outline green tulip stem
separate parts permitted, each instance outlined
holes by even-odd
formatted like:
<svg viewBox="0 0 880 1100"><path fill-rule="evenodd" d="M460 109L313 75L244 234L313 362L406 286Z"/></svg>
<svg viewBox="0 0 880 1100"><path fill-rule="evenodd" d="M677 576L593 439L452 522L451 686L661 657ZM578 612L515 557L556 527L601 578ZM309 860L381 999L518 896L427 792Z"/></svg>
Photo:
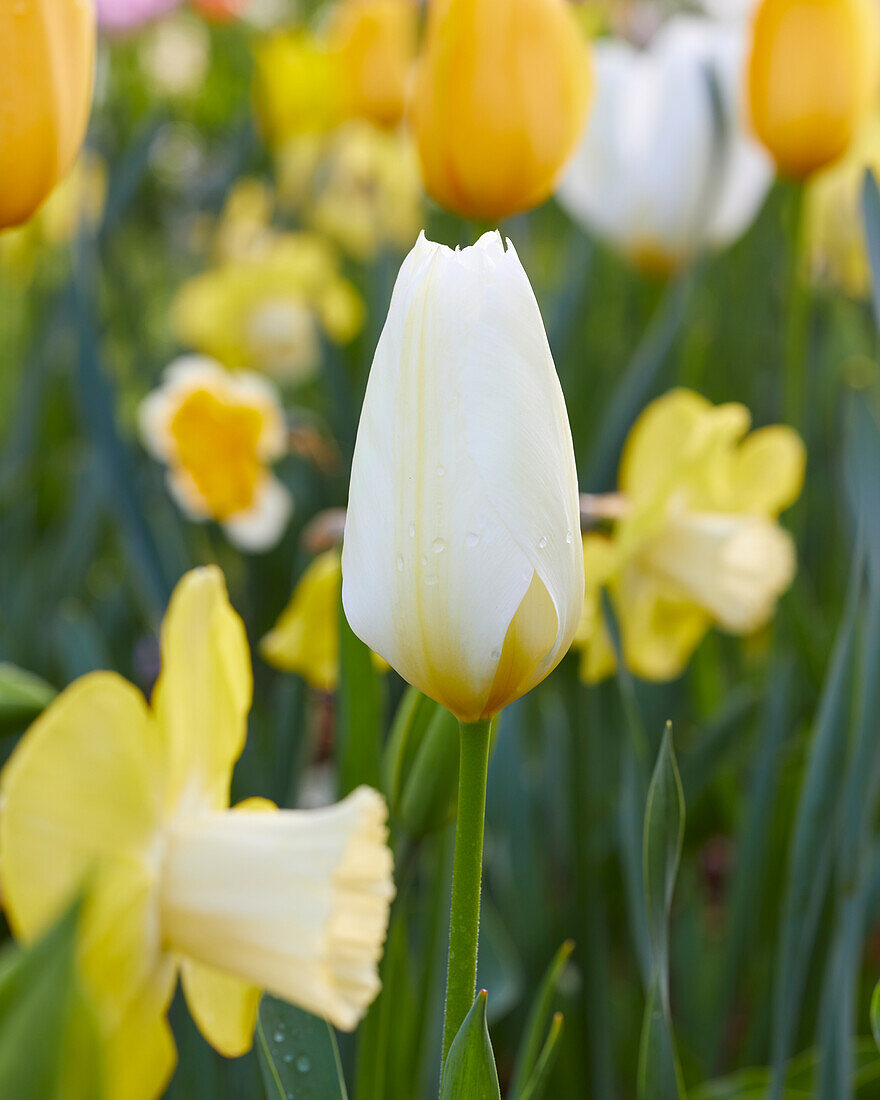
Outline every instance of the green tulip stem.
<svg viewBox="0 0 880 1100"><path fill-rule="evenodd" d="M806 231L804 183L798 181L792 184L789 197L788 224L789 253L788 292L784 355L784 421L798 431L803 432L804 406L810 321L810 293L808 284L809 274L804 271L805 261Z"/></svg>
<svg viewBox="0 0 880 1100"><path fill-rule="evenodd" d="M452 885L446 995L442 1058L445 1063L450 1046L473 1003L475 995L480 912L484 824L488 765L493 718L460 725L459 786Z"/></svg>

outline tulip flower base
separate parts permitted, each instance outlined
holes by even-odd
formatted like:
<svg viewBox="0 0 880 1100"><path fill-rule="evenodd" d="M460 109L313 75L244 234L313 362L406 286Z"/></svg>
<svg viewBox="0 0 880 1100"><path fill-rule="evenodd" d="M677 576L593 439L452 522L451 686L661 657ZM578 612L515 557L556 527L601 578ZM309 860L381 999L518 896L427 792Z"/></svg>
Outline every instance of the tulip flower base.
<svg viewBox="0 0 880 1100"><path fill-rule="evenodd" d="M456 1034L472 1006L475 993L480 910L484 825L489 752L495 718L460 724L459 791L454 855L443 1045L443 1059L444 1063Z"/></svg>

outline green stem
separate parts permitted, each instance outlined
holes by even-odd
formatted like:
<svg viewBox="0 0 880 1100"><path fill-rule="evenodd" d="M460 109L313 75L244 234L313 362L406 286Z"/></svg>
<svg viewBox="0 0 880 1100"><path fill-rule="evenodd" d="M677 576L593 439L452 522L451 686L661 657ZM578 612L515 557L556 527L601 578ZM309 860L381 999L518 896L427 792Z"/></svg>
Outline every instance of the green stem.
<svg viewBox="0 0 880 1100"><path fill-rule="evenodd" d="M804 185L799 181L792 185L788 215L789 263L788 278L788 293L784 357L784 416L786 423L798 430L803 431L804 405L810 313L810 299L809 286L803 270L805 242Z"/></svg>
<svg viewBox="0 0 880 1100"><path fill-rule="evenodd" d="M444 1064L453 1040L473 1003L475 995L480 908L484 825L488 763L493 718L471 723L460 723L459 786L451 901L446 1000L442 1055Z"/></svg>

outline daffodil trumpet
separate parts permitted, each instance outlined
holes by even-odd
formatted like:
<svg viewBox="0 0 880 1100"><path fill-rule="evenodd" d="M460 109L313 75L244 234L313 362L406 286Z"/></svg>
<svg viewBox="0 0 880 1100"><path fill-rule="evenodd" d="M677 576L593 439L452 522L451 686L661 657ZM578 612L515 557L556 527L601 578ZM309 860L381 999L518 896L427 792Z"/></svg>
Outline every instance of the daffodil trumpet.
<svg viewBox="0 0 880 1100"><path fill-rule="evenodd" d="M1 774L0 885L6 915L15 936L29 942L42 933L84 885L88 890L78 934L78 966L99 1021L106 1100L158 1100L177 1060L166 1014L179 974L190 1011L207 1042L229 1058L251 1048L261 990L267 990L349 1030L355 1027L380 987L377 971L393 891L384 799L372 789L359 788L337 805L310 811L281 810L260 797L229 808L232 769L244 746L253 683L244 626L229 604L221 571L212 566L188 573L175 588L161 632L162 669L149 706L136 688L109 671L89 674L63 691L22 738Z"/></svg>

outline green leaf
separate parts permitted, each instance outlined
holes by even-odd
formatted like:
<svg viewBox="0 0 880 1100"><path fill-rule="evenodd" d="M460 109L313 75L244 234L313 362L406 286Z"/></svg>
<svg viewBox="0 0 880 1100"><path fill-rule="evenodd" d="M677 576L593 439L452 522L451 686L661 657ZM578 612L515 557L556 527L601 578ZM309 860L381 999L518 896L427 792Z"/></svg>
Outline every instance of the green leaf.
<svg viewBox="0 0 880 1100"><path fill-rule="evenodd" d="M530 1012L514 1070L510 1092L512 1100L522 1100L528 1083L534 1072L541 1055L547 1023L558 983L574 948L573 941L567 940L560 946L545 973Z"/></svg>
<svg viewBox="0 0 880 1100"><path fill-rule="evenodd" d="M408 686L395 714L383 756L382 767L383 789L388 799L391 813L396 815L400 802L403 785L425 733L439 705L412 686Z"/></svg>
<svg viewBox="0 0 880 1100"><path fill-rule="evenodd" d="M684 799L671 739L671 724L667 722L648 792L645 815L643 845L643 867L645 900L652 955L652 974L646 1001L639 1054L638 1093L640 1100L669 1100L686 1096L673 1037L668 986L668 919L682 848L685 818Z"/></svg>
<svg viewBox="0 0 880 1100"><path fill-rule="evenodd" d="M871 169L866 169L863 176L862 193L862 209L865 226L866 245L869 258L872 277L872 301L875 321L880 329L880 193L874 173Z"/></svg>
<svg viewBox="0 0 880 1100"><path fill-rule="evenodd" d="M75 970L75 947L79 906L74 904L40 941L26 950L11 944L0 957L0 1079L3 1095L18 1100L94 1100L101 1095L97 1074L98 1059L96 1034L90 1010L77 985Z"/></svg>
<svg viewBox="0 0 880 1100"><path fill-rule="evenodd" d="M539 1100L547 1083L558 1053L563 1027L563 1017L561 1013L556 1013L552 1019L546 1040L541 1051L534 1069L521 1095L520 1100Z"/></svg>
<svg viewBox="0 0 880 1100"><path fill-rule="evenodd" d="M410 773L405 782L400 807L400 820L407 833L414 838L422 837L448 823L453 817L457 791L459 742L457 719L443 707L438 706L418 748Z"/></svg>
<svg viewBox="0 0 880 1100"><path fill-rule="evenodd" d="M880 980L875 986L871 999L870 1010L870 1018L873 1037L879 1051L880 1049Z"/></svg>
<svg viewBox="0 0 880 1100"><path fill-rule="evenodd" d="M256 1030L256 1044L268 1100L348 1100L334 1032L326 1021L265 994L261 1001Z"/></svg>
<svg viewBox="0 0 880 1100"><path fill-rule="evenodd" d="M55 688L39 677L8 662L0 662L0 725L9 725L30 721L49 705L56 694Z"/></svg>
<svg viewBox="0 0 880 1100"><path fill-rule="evenodd" d="M451 1045L443 1070L440 1100L500 1100L500 1088L486 1019L487 991L481 990Z"/></svg>
<svg viewBox="0 0 880 1100"><path fill-rule="evenodd" d="M340 599L339 612L340 636L340 670L337 703L337 745L340 795L345 795L363 783L379 788L381 780L382 716L380 674L376 670L370 650L352 631L345 616Z"/></svg>

